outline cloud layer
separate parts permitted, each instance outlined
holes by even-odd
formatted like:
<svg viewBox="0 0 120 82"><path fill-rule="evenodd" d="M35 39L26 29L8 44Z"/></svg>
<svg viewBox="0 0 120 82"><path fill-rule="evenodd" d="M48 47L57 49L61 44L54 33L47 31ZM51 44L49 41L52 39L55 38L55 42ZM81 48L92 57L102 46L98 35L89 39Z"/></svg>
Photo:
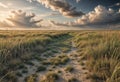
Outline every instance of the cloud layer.
<svg viewBox="0 0 120 82"><path fill-rule="evenodd" d="M94 11L92 11L78 19L78 20L75 21L75 23L84 25L85 24L105 24L116 23L120 22L120 12L119 11L115 12L114 10L109 8L110 9L106 9L104 6L98 5L95 9L94 7Z"/></svg>
<svg viewBox="0 0 120 82"><path fill-rule="evenodd" d="M4 8L8 8L8 6L0 2L0 6Z"/></svg>
<svg viewBox="0 0 120 82"><path fill-rule="evenodd" d="M37 24L40 23L42 20L43 22L43 19L37 20L34 19L34 18L36 15L34 13L30 14L26 14L28 13L21 11L23 10L19 10L17 11L13 11L11 12L12 14L13 15L6 19L9 20L14 26L27 27L36 27L41 26Z"/></svg>
<svg viewBox="0 0 120 82"><path fill-rule="evenodd" d="M6 21L0 21L0 27L10 27L13 26Z"/></svg>
<svg viewBox="0 0 120 82"><path fill-rule="evenodd" d="M70 26L77 26L92 25L102 25L106 24L104 25L111 24L116 24L120 23L120 11L115 11L112 9L111 8L107 9L103 6L99 5L98 6L94 8L94 10L84 15L73 22L67 22L62 24L53 22L53 21L51 22L55 25L63 25L64 24Z"/></svg>
<svg viewBox="0 0 120 82"><path fill-rule="evenodd" d="M80 0L76 0L77 3L81 1Z"/></svg>
<svg viewBox="0 0 120 82"><path fill-rule="evenodd" d="M117 3L110 6L111 7L117 7L115 6L120 7L120 3Z"/></svg>
<svg viewBox="0 0 120 82"><path fill-rule="evenodd" d="M36 0L43 5L45 5L45 7L49 8L55 11L59 11L63 16L70 17L78 17L83 15L84 13L80 11L77 11L75 6L74 8L72 5L71 5L65 0Z"/></svg>
<svg viewBox="0 0 120 82"><path fill-rule="evenodd" d="M0 21L0 27L26 27L24 28L30 27L28 28L35 27L41 27L41 24L40 24L43 20L44 19L36 20L35 17L38 17L33 13L29 13L29 14L25 12L21 11L23 10L18 10L16 11L11 11L11 13L8 19L7 17L4 21Z"/></svg>

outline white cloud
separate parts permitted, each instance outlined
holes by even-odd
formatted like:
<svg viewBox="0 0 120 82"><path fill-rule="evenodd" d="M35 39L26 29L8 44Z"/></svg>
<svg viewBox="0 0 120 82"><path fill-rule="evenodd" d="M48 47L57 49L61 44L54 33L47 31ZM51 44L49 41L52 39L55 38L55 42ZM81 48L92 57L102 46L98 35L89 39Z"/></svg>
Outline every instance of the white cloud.
<svg viewBox="0 0 120 82"><path fill-rule="evenodd" d="M23 10L20 10L16 11L12 11L10 17L6 19L9 20L14 26L27 27L40 27L40 22L44 20L43 19L37 20L33 19L37 16L33 13L29 14L26 14L28 13L21 11Z"/></svg>
<svg viewBox="0 0 120 82"><path fill-rule="evenodd" d="M21 9L25 11L31 10L34 10L35 8L36 7L28 6L30 7L25 7Z"/></svg>
<svg viewBox="0 0 120 82"><path fill-rule="evenodd" d="M7 8L8 8L8 6L0 2L0 7Z"/></svg>
<svg viewBox="0 0 120 82"><path fill-rule="evenodd" d="M120 6L120 3L116 3L116 6Z"/></svg>
<svg viewBox="0 0 120 82"><path fill-rule="evenodd" d="M63 25L61 26L65 25L66 27L66 25L71 26L78 26L93 25L105 25L109 24L107 25L111 24L109 25L116 24L120 23L120 13L118 10L117 12L110 8L108 9L107 10L104 6L98 5L98 6L94 8L94 10L84 15L73 22L60 23L54 22L52 20L52 24L57 25Z"/></svg>
<svg viewBox="0 0 120 82"><path fill-rule="evenodd" d="M75 6L74 8L72 5L71 5L65 0L36 0L43 5L45 5L46 8L49 8L53 10L54 11L59 11L63 16L70 17L78 17L83 15L84 13L80 11L77 11Z"/></svg>
<svg viewBox="0 0 120 82"><path fill-rule="evenodd" d="M81 1L82 0L76 0L77 3Z"/></svg>
<svg viewBox="0 0 120 82"><path fill-rule="evenodd" d="M120 7L120 3L116 3L110 6L111 7L116 7L114 6Z"/></svg>
<svg viewBox="0 0 120 82"><path fill-rule="evenodd" d="M68 26L68 24L64 23L60 23L53 21L49 21L50 24L54 26Z"/></svg>
<svg viewBox="0 0 120 82"><path fill-rule="evenodd" d="M80 24L84 24L82 25L87 24L101 24L114 23L120 22L120 13L118 12L116 12L112 9L111 8L107 9L103 6L99 5L93 10L95 11L92 11L78 19L78 20L75 21L75 23Z"/></svg>
<svg viewBox="0 0 120 82"><path fill-rule="evenodd" d="M31 4L32 0L31 0L26 0L29 1Z"/></svg>
<svg viewBox="0 0 120 82"><path fill-rule="evenodd" d="M56 16L61 15L57 12L48 12L50 13L41 14L36 17L38 18L42 18L52 16Z"/></svg>

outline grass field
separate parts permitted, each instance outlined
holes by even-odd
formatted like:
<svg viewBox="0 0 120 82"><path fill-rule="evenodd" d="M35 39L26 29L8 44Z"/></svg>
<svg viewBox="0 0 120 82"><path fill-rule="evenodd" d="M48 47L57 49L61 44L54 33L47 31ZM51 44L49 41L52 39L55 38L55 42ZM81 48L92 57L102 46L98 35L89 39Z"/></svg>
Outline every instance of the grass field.
<svg viewBox="0 0 120 82"><path fill-rule="evenodd" d="M0 31L0 82L120 82L120 31Z"/></svg>

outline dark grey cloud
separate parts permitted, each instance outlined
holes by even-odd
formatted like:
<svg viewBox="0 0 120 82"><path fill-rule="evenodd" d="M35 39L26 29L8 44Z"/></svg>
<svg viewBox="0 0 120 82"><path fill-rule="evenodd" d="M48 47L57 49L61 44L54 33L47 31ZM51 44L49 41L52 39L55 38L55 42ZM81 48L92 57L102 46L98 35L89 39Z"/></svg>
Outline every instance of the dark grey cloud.
<svg viewBox="0 0 120 82"><path fill-rule="evenodd" d="M112 9L111 8L107 9L103 6L99 5L98 6L94 8L94 10L82 16L76 20L72 22L60 23L54 22L52 21L54 25L63 25L67 26L65 25L70 26L81 26L92 25L90 26L96 25L100 26L101 25L107 25L120 24L120 10L116 11L115 11Z"/></svg>
<svg viewBox="0 0 120 82"><path fill-rule="evenodd" d="M119 11L115 11L112 9L111 8L107 9L103 6L99 5L98 6L94 8L94 10L83 16L75 21L75 23L84 25L89 24L109 24L116 23L120 23L120 12Z"/></svg>
<svg viewBox="0 0 120 82"><path fill-rule="evenodd" d="M21 11L23 10L20 10L16 11L12 11L11 14L13 15L6 19L9 20L14 26L27 27L40 27L39 23L42 21L43 21L43 19L37 20L36 20L33 18L37 16L33 13L29 14L26 14L28 13Z"/></svg>
<svg viewBox="0 0 120 82"><path fill-rule="evenodd" d="M59 11L63 16L70 17L78 17L84 15L84 13L80 11L77 11L75 6L74 8L72 5L71 5L65 0L36 0L43 5L45 5L45 7L52 9L54 11Z"/></svg>

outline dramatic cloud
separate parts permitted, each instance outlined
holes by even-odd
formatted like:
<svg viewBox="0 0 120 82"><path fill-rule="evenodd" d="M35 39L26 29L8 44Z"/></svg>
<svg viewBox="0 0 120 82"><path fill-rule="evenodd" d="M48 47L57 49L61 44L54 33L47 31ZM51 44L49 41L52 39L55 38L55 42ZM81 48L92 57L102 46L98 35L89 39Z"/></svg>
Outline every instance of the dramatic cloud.
<svg viewBox="0 0 120 82"><path fill-rule="evenodd" d="M104 7L100 5L99 5L93 9L95 10L88 13L85 15L84 15L73 22L65 23L63 23L69 26L77 26L92 25L105 25L109 24L107 25L114 24L119 24L120 22L120 11L117 11L117 12L112 9L111 8L107 9ZM60 25L60 23L55 23L53 22L54 25Z"/></svg>
<svg viewBox="0 0 120 82"><path fill-rule="evenodd" d="M116 13L113 9L109 8L108 10L104 7L100 5L99 5L93 10L95 11L92 11L78 19L79 20L75 21L75 23L84 25L85 24L107 24L116 23L120 23L120 15L119 11L117 12Z"/></svg>
<svg viewBox="0 0 120 82"><path fill-rule="evenodd" d="M21 11L23 10L19 10L17 11L13 11L11 12L12 14L13 15L6 19L8 20L12 23L13 23L14 26L27 27L40 27L40 25L37 25L42 21L44 21L42 20L44 19L36 20L33 18L37 16L33 13L31 14L26 14L28 13Z"/></svg>
<svg viewBox="0 0 120 82"><path fill-rule="evenodd" d="M78 11L77 12L76 7L72 7L72 5L71 5L65 0L36 0L43 5L45 5L45 7L49 8L55 11L58 11L63 15L67 17L78 17L83 15L84 13L80 11Z"/></svg>

